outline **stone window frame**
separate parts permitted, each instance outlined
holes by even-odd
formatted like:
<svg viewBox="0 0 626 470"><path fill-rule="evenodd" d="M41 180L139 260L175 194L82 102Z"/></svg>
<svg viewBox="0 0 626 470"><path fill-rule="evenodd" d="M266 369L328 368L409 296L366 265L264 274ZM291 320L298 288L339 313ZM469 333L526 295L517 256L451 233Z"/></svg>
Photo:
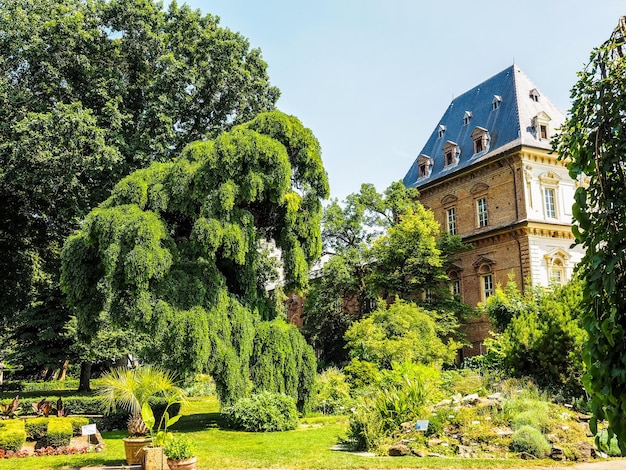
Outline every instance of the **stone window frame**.
<svg viewBox="0 0 626 470"><path fill-rule="evenodd" d="M481 298L484 303L487 299L495 293L496 286L494 276L494 270L495 260L481 254L473 264L475 270L478 276L480 283L480 288Z"/></svg>
<svg viewBox="0 0 626 470"><path fill-rule="evenodd" d="M461 152L460 147L456 142L450 141L449 140L443 145L444 161L444 169L454 168L460 161L460 156Z"/></svg>
<svg viewBox="0 0 626 470"><path fill-rule="evenodd" d="M473 143L473 155L483 154L487 152L489 148L490 139L488 130L480 126L476 126L471 135Z"/></svg>
<svg viewBox="0 0 626 470"><path fill-rule="evenodd" d="M433 163L432 158L425 154L421 154L416 161L418 168L418 180L427 178L431 175L432 171Z"/></svg>
<svg viewBox="0 0 626 470"><path fill-rule="evenodd" d="M559 185L562 179L559 175L550 171L542 174L539 177L542 199L543 214L546 219L558 219L560 214L559 207ZM553 208L553 212L552 214L548 206L548 202L547 193L548 191L552 193L553 198L552 202Z"/></svg>
<svg viewBox="0 0 626 470"><path fill-rule="evenodd" d="M569 261L571 257L563 248L557 248L548 253L544 254L544 258L546 263L547 277L549 285L563 285L567 283L569 279L568 276ZM557 283L553 282L555 271L558 271L560 282Z"/></svg>
<svg viewBox="0 0 626 470"><path fill-rule="evenodd" d="M551 117L545 112L542 111L533 118L533 126L535 134L536 139L540 141L549 141L551 137L551 130L550 125Z"/></svg>

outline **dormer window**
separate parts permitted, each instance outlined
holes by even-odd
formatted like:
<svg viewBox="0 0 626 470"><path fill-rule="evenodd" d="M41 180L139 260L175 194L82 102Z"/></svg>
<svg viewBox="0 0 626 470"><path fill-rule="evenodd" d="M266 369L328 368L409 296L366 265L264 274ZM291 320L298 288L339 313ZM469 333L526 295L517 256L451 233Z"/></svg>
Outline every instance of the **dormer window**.
<svg viewBox="0 0 626 470"><path fill-rule="evenodd" d="M447 141L443 148L444 154L444 169L455 165L459 162L460 152L460 148L455 142Z"/></svg>
<svg viewBox="0 0 626 470"><path fill-rule="evenodd" d="M535 131L536 138L539 140L550 140L550 128L549 124L551 120L550 116L544 112L540 112L538 115L533 118L533 124Z"/></svg>
<svg viewBox="0 0 626 470"><path fill-rule="evenodd" d="M472 117L472 112L470 111L465 111L463 119L463 123L466 127L468 125Z"/></svg>
<svg viewBox="0 0 626 470"><path fill-rule="evenodd" d="M532 89L529 93L529 95L532 101L537 102L539 102L540 94L536 88L534 89Z"/></svg>
<svg viewBox="0 0 626 470"><path fill-rule="evenodd" d="M494 95L492 102L492 110L494 110L498 109L502 101L502 100L501 96L497 95Z"/></svg>
<svg viewBox="0 0 626 470"><path fill-rule="evenodd" d="M432 160L428 155L422 154L417 158L418 175L418 179L426 178L430 175L432 168Z"/></svg>
<svg viewBox="0 0 626 470"><path fill-rule="evenodd" d="M442 124L441 123L438 127L438 138L442 138L445 133L446 129L446 126Z"/></svg>
<svg viewBox="0 0 626 470"><path fill-rule="evenodd" d="M489 134L487 129L477 126L472 133L473 145L473 154L475 155L488 150L489 142Z"/></svg>

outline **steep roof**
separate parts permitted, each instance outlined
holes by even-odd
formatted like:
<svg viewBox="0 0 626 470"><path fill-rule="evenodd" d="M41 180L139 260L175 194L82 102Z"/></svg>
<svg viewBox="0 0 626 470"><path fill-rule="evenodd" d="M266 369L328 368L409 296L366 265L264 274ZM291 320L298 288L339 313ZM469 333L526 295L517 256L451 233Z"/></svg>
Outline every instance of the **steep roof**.
<svg viewBox="0 0 626 470"><path fill-rule="evenodd" d="M539 124L546 124L552 133L563 123L565 116L532 82L517 66L513 65L466 92L453 100L432 133L426 144L413 163L403 180L406 187L418 187L437 180L490 157L505 150L522 145L544 149L551 149L549 136L542 138ZM486 129L486 136L484 150L474 154L474 140L472 136L473 132L484 133ZM444 146L449 149L451 145L456 145L457 158L454 164L446 166L444 160ZM420 164L428 163L430 167L425 176L420 176L418 160Z"/></svg>

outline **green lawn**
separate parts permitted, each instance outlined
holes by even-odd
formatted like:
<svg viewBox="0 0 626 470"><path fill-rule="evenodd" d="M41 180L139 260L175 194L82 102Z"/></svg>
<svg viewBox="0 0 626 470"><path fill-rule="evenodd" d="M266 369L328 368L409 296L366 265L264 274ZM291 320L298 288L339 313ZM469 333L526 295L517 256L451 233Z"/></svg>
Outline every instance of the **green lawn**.
<svg viewBox="0 0 626 470"><path fill-rule="evenodd" d="M196 447L198 460L197 469L276 468L311 469L421 468L486 468L500 468L546 466L557 465L551 461L526 461L514 459L456 459L404 457L400 458L382 457L368 457L330 450L340 436L345 435L346 421L335 417L305 419L302 426L294 431L274 433L250 433L221 430L217 400L210 399L194 399L183 410L183 417L172 429L189 434ZM104 452L70 456L44 457L30 457L22 459L0 459L0 470L33 470L101 465L121 464L125 460L122 439L126 433L104 433L107 448Z"/></svg>

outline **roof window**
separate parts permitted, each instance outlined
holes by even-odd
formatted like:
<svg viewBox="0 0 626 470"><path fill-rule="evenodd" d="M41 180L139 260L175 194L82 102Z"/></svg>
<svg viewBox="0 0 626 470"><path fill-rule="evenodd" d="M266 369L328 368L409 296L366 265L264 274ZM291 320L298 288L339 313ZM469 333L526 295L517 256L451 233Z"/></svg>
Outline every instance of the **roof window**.
<svg viewBox="0 0 626 470"><path fill-rule="evenodd" d="M432 163L432 159L428 156L424 154L421 154L416 161L418 170L418 180L429 177L432 169L433 164Z"/></svg>
<svg viewBox="0 0 626 470"><path fill-rule="evenodd" d="M550 139L550 124L551 119L549 115L542 111L538 115L533 118L533 125L536 139L541 140L541 141Z"/></svg>
<svg viewBox="0 0 626 470"><path fill-rule="evenodd" d="M498 109L502 101L502 100L501 96L497 95L494 95L492 102L492 110L494 110Z"/></svg>
<svg viewBox="0 0 626 470"><path fill-rule="evenodd" d="M443 148L444 154L444 168L452 167L458 164L460 155L460 150L459 146L455 142L447 141Z"/></svg>
<svg viewBox="0 0 626 470"><path fill-rule="evenodd" d="M445 133L446 129L446 126L442 124L441 123L438 127L438 138L442 138Z"/></svg>
<svg viewBox="0 0 626 470"><path fill-rule="evenodd" d="M529 94L530 98L535 102L539 102L540 94L536 88L535 88L531 90Z"/></svg>
<svg viewBox="0 0 626 470"><path fill-rule="evenodd" d="M472 112L470 111L465 111L463 119L463 123L465 126L468 125L472 117Z"/></svg>
<svg viewBox="0 0 626 470"><path fill-rule="evenodd" d="M490 138L487 129L477 126L472 133L473 147L473 154L476 155L484 152L488 150L489 146Z"/></svg>

